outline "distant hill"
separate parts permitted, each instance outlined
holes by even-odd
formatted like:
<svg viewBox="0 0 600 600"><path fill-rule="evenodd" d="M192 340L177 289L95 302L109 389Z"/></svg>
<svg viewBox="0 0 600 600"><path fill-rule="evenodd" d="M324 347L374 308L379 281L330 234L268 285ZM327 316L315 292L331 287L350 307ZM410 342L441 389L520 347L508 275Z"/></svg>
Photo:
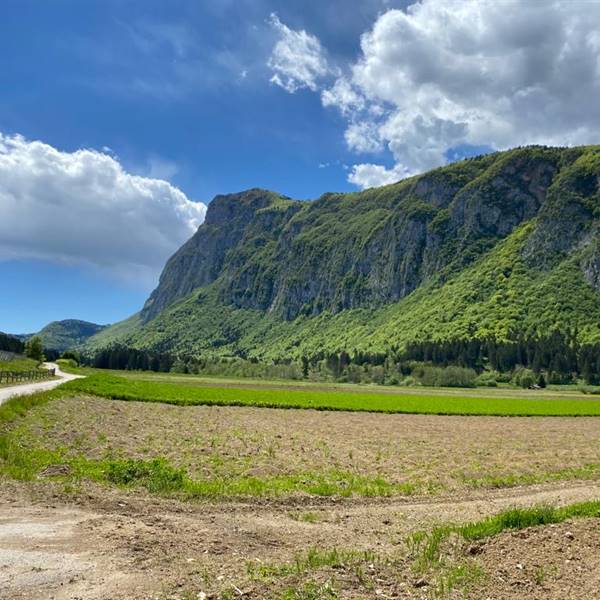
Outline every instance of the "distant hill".
<svg viewBox="0 0 600 600"><path fill-rule="evenodd" d="M0 350L5 352L18 354L23 352L24 346L23 342L16 336L0 332Z"/></svg>
<svg viewBox="0 0 600 600"><path fill-rule="evenodd" d="M214 198L208 208L205 224L167 263L158 285L139 314L88 339L89 348L120 341L134 347L209 355L288 360L339 352L388 353L416 341L489 340L512 341L562 331L581 342L600 342L600 146L569 148L526 147L469 159L387 186L348 194L329 193L312 202L294 201L273 192L256 189Z"/></svg>
<svg viewBox="0 0 600 600"><path fill-rule="evenodd" d="M45 348L61 351L72 348L75 348L82 345L91 337L106 329L106 325L100 325L85 321L72 319L56 321L50 323L37 333L31 335L37 335L41 337Z"/></svg>

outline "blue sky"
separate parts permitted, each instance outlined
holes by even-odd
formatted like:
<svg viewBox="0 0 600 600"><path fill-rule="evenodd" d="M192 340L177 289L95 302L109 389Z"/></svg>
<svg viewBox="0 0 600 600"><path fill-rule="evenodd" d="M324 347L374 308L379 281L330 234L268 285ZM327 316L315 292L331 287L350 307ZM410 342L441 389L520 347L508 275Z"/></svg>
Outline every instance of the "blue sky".
<svg viewBox="0 0 600 600"><path fill-rule="evenodd" d="M154 285L163 262L193 232L202 219L204 207L214 195L255 187L269 188L295 198L312 199L329 190L344 191L386 183L466 155L526 143L574 144L592 142L600 117L596 103L599 75L593 70L600 46L593 36L599 11L575 0L549 8L515 0L512 11L498 11L496 4L482 1L483 10L454 10L449 1L417 1L368 0L350 4L342 0L323 1L227 0L85 0L3 0L0 24L0 161L0 208L6 217L0 224L0 331L32 332L54 319L81 318L101 323L118 321L138 310ZM570 77L579 78L578 98L568 96L575 87Z"/></svg>
<svg viewBox="0 0 600 600"><path fill-rule="evenodd" d="M58 0L51 2L6 0L0 21L0 132L43 141L63 151L110 147L128 171L146 175L153 164L190 198L207 202L216 194L263 186L297 198L313 198L328 190L350 190L342 164L350 158L343 139L344 121L322 107L318 96L306 90L292 95L269 83L270 74L265 64L275 36L266 22L272 10L297 27L311 28L330 39L342 54L357 53L358 35L376 14L377 4L342 23L327 18L318 1L307 11L305 2L171 2L144 0L139 2ZM35 331L50 320L66 318L82 318L103 323L121 319L138 310L148 294L148 286L140 287L83 270L40 260L0 261L0 281L10 281L0 296L0 331ZM183 38L179 52L168 40L152 39L152 26ZM175 73L175 62L194 62L195 74Z"/></svg>
<svg viewBox="0 0 600 600"><path fill-rule="evenodd" d="M324 110L318 96L307 91L291 95L269 83L270 72L265 65L276 36L267 22L273 10L292 27L305 28L321 35L324 42L349 59L359 52L359 34L373 21L384 2L372 2L362 11L342 11L342 20L320 2L212 1L184 1L142 0L138 2L57 0L50 3L37 0L9 0L3 3L3 18L0 22L0 48L4 58L0 75L0 131L41 140L63 150L110 147L128 170L143 173L151 159L174 163L179 171L168 178L192 199L210 200L214 195L258 186L277 190L297 198L313 198L328 190L355 189L348 183L341 163L354 160L343 141L344 121L331 110ZM340 10L344 2L330 4ZM319 169L325 162L336 166Z"/></svg>

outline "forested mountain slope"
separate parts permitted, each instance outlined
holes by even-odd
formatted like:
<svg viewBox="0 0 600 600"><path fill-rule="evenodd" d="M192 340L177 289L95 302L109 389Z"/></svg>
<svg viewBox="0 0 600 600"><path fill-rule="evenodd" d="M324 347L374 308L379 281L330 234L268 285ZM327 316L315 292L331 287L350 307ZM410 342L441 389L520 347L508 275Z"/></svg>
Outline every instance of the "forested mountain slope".
<svg viewBox="0 0 600 600"><path fill-rule="evenodd" d="M80 320L72 319L58 321L54 321L48 324L35 335L41 336L44 347L52 350L61 351L84 344L89 338L106 328L106 326Z"/></svg>
<svg viewBox="0 0 600 600"><path fill-rule="evenodd" d="M492 338L501 340L542 335L558 329L585 341L600 341L600 146L565 149L530 147L469 159L392 185L349 194L326 194L314 202L297 202L259 189L215 198L209 206L206 221L194 236L169 260L154 291L139 316L118 329L106 331L90 339L90 347L102 345L103 340L120 341L136 347L199 353L282 359L309 355L323 351L386 352L414 340Z"/></svg>

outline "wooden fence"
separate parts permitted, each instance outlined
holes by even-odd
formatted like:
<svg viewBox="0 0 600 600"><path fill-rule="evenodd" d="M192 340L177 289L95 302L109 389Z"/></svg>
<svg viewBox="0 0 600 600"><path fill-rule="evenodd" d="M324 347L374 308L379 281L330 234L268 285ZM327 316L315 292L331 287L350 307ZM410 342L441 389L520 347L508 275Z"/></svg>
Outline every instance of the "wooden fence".
<svg viewBox="0 0 600 600"><path fill-rule="evenodd" d="M38 369L40 370L22 371L4 371L0 370L0 384L5 383L16 383L34 381L49 379L55 376L55 369Z"/></svg>

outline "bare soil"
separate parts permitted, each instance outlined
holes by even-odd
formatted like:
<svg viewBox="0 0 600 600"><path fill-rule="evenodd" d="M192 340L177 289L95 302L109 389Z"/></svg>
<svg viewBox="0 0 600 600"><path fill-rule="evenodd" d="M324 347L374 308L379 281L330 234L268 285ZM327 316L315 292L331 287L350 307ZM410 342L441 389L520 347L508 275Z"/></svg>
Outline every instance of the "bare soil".
<svg viewBox="0 0 600 600"><path fill-rule="evenodd" d="M309 497L301 508L280 503L183 503L91 484L74 496L67 496L58 485L44 483L22 484L3 482L0 492L0 599L124 599L202 598L201 591L209 598L277 598L289 587L300 589L307 582L333 579L340 598L427 598L434 581L422 581L414 572L405 542L406 533L438 523L472 521L511 506L529 506L543 503L564 504L600 497L600 484L546 486L481 493L476 499L362 502L357 500L311 504ZM485 543L476 558L487 575L480 585L455 597L486 598L593 598L599 582L600 519L589 519L502 535ZM257 581L248 576L248 565L283 564L312 547L366 550L393 561L392 567L378 566L365 576L372 589L349 571L321 569L298 577L286 576ZM313 515L312 523L301 519L307 514Z"/></svg>
<svg viewBox="0 0 600 600"><path fill-rule="evenodd" d="M600 420L593 417L491 417L382 414L236 407L181 407L155 403L121 402L92 397L80 397L58 400L30 411L21 434L24 439L50 448L64 447L92 458L101 458L109 452L137 458L166 457L174 464L186 468L194 478L249 476L265 477L335 469L367 476L380 476L392 483L413 483L420 492L459 491L473 487L483 477L535 477L590 465L600 465Z"/></svg>
<svg viewBox="0 0 600 600"><path fill-rule="evenodd" d="M584 519L514 532L506 532L487 541L476 561L483 567L487 581L469 592L473 598L518 599L539 599L557 598L566 599L600 599L600 519Z"/></svg>

